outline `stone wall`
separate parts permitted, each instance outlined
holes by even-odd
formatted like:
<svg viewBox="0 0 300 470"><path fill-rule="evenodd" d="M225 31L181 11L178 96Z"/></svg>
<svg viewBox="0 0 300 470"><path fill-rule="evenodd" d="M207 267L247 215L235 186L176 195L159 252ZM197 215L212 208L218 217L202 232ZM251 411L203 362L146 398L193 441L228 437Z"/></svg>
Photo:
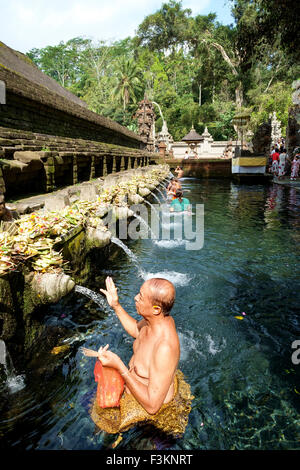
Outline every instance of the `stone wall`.
<svg viewBox="0 0 300 470"><path fill-rule="evenodd" d="M177 159L176 161L170 159L166 159L166 163L170 166L170 170L174 173L174 169L178 166L177 165L182 167L184 171L184 177L209 178L232 178L231 169L231 158L213 159L202 158L195 160L194 159L182 160ZM161 159L160 163L164 162Z"/></svg>
<svg viewBox="0 0 300 470"><path fill-rule="evenodd" d="M8 91L6 95L6 104L0 106L0 126L10 128L40 133L72 138L78 138L126 146L133 148L143 148L144 146L142 141L129 136L114 129L99 125L76 115L54 108L49 105L23 97Z"/></svg>
<svg viewBox="0 0 300 470"><path fill-rule="evenodd" d="M110 119L90 111L85 102L64 88L57 82L37 68L28 57L12 49L0 42L0 80L4 83L6 91L6 102L0 106L0 126L60 136L87 139L137 148L145 148L145 139Z"/></svg>
<svg viewBox="0 0 300 470"><path fill-rule="evenodd" d="M143 150L111 144L102 143L97 141L54 136L15 129L0 127L0 192L5 193L7 198L16 198L20 196L24 197L30 194L50 192L62 187L105 176L111 173L147 165L157 160L157 155Z"/></svg>
<svg viewBox="0 0 300 470"><path fill-rule="evenodd" d="M300 80L298 80L293 83L294 92L292 96L292 100L293 104L289 110L288 122L286 136L286 144L288 153L291 158L295 147L300 147Z"/></svg>
<svg viewBox="0 0 300 470"><path fill-rule="evenodd" d="M61 264L54 269L49 265L47 269L37 270L34 264L37 255L20 259L14 251L17 269L9 269L0 275L0 340L5 341L14 362L35 347L38 331L43 328L45 311L46 306L55 303L64 296L73 291L75 284L84 285L95 274L92 270L92 263L97 272L103 260L108 258L119 247L111 241L114 234L113 225L109 225L110 218L106 217L109 212L115 217L115 228L118 237L118 225L122 219L126 225L133 219L132 204L143 204L145 200L151 200L155 188L169 176L169 169L166 165L162 166L153 165L111 174L105 178L103 182L84 183L81 187L71 187L75 191L72 210L76 211L75 207L81 203L86 207L84 215L77 224L71 223L67 232L61 233L55 228L52 234L51 252L62 253L62 259L68 262L66 273L64 272L65 264ZM49 199L43 208L31 215L49 216L48 211L54 211L58 217L61 210L58 198L66 191L62 190L60 195L49 195ZM110 193L113 198L102 202L98 198L96 192L91 191L92 186L106 194ZM89 186L91 199L84 189L85 184ZM44 239L43 230L37 235L38 239ZM46 236L49 242L50 233ZM118 192L114 189L118 184ZM12 243L19 244L16 240Z"/></svg>

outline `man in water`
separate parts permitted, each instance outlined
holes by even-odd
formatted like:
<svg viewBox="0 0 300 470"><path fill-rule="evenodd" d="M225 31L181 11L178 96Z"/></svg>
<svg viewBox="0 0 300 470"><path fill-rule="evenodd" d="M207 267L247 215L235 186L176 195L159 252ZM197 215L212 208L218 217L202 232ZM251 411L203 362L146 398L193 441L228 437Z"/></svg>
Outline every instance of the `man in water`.
<svg viewBox="0 0 300 470"><path fill-rule="evenodd" d="M179 179L183 177L184 173L183 169L182 168L182 167L177 166L176 170L175 168L175 173L177 173L177 178Z"/></svg>
<svg viewBox="0 0 300 470"><path fill-rule="evenodd" d="M180 356L180 345L174 319L169 315L175 300L175 287L170 281L160 278L151 278L143 284L135 298L136 310L143 320L137 321L126 312L120 304L115 284L111 278L107 276L106 283L106 290L100 289L106 296L108 303L114 310L124 328L135 340L133 346L133 353L128 369L118 355L108 350L108 345L99 349L98 353L84 348L82 350L86 356L98 357L102 365L116 369L122 376L125 382L125 389L120 401L119 407L101 408L95 399L90 410L91 418L100 429L112 434L125 431L137 423L150 422L157 428L168 434L175 436L180 436L184 433L187 423L193 397L191 393L189 384L185 382L182 372L177 369Z"/></svg>
<svg viewBox="0 0 300 470"><path fill-rule="evenodd" d="M180 345L175 325L174 319L169 315L175 299L175 289L172 283L165 279L153 278L144 283L135 298L136 312L144 318L140 322L136 320L127 313L119 303L117 289L112 279L109 276L106 280L106 290L100 289L106 296L108 303L114 310L122 325L129 335L135 338L133 346L133 355L129 363L129 370L118 356L109 350L100 349L98 357L102 364L117 369L125 380L127 392L132 394L149 414L155 414L163 404L171 401L174 393L174 378L180 355Z"/></svg>
<svg viewBox="0 0 300 470"><path fill-rule="evenodd" d="M172 178L166 190L167 192L167 197L170 198L175 198L176 196L176 191L182 189L181 184L178 179L174 177L175 178Z"/></svg>

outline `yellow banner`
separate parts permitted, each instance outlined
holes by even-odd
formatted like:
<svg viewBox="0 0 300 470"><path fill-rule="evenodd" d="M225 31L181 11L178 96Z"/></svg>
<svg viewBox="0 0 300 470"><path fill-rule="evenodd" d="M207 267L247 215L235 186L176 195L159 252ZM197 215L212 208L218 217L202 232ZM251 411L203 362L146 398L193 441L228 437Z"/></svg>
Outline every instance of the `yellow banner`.
<svg viewBox="0 0 300 470"><path fill-rule="evenodd" d="M232 158L232 165L235 166L250 166L248 167L257 166L265 166L267 161L267 158L265 157L239 157L237 158Z"/></svg>

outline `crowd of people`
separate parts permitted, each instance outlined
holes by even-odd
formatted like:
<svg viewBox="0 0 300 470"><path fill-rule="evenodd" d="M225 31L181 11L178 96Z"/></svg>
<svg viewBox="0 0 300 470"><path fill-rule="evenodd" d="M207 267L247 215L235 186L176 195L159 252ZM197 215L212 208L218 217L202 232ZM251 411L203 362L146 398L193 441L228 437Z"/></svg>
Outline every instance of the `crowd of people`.
<svg viewBox="0 0 300 470"><path fill-rule="evenodd" d="M289 157L286 150L284 145L284 141L281 141L281 146L273 146L270 153L268 164L268 170L271 174L281 180L284 176L291 178L289 179L293 181L299 177L300 159L300 150L299 146L294 149L292 157Z"/></svg>

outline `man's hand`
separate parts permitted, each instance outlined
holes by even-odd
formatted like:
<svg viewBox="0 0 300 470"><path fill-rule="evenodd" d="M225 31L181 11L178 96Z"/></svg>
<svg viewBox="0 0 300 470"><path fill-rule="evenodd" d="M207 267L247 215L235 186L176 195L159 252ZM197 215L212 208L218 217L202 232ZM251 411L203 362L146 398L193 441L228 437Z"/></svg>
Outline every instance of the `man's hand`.
<svg viewBox="0 0 300 470"><path fill-rule="evenodd" d="M107 301L109 305L113 308L117 307L119 304L119 300L117 292L117 289L111 277L107 277L106 280L106 289L108 290L100 289L100 291L106 295Z"/></svg>
<svg viewBox="0 0 300 470"><path fill-rule="evenodd" d="M107 344L104 348L100 347L98 351L98 358L101 362L103 366L111 367L117 369L117 371L121 363L121 361L120 357L116 354L112 352L107 350L108 346Z"/></svg>

